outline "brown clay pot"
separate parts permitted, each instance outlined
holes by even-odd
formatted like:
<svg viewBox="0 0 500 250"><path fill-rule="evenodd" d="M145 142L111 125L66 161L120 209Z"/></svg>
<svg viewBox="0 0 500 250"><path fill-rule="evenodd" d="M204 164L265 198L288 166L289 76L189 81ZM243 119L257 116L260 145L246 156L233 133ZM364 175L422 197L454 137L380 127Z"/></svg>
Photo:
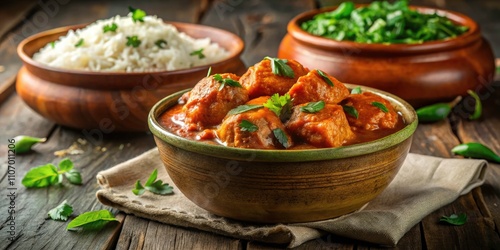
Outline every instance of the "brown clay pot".
<svg viewBox="0 0 500 250"><path fill-rule="evenodd" d="M411 145L412 136L418 123L415 111L408 103L393 95L374 89L363 87L363 91L373 92L386 98L402 115L407 124L402 130L375 141L335 148L291 150L265 150L234 148L186 139L173 134L159 124L158 117L171 107L177 104L177 100L185 91L177 93L163 99L152 108L148 121L162 160L170 177L181 192L194 203L214 214L239 220L264 223L285 223L315 221L336 217L352 212L360 208L383 191L396 175L403 163ZM347 84L350 89L356 86Z"/></svg>
<svg viewBox="0 0 500 250"><path fill-rule="evenodd" d="M494 56L489 44L482 36L478 24L470 18L462 14L451 11L412 6L423 13L432 13L436 12L441 15L445 15L454 22L469 27L469 31L458 37L447 40L427 42L420 44L366 44L348 41L338 41L310 34L300 29L300 24L321 12L330 11L336 8L317 10L306 12L297 16L290 21L287 28L288 32L282 41L279 48L278 57L283 58L295 59L311 69L317 68L326 72L344 82L368 86L387 91L401 97L414 106L419 106L452 99L459 95L466 95L468 89L478 91L492 82L495 73Z"/></svg>
<svg viewBox="0 0 500 250"><path fill-rule="evenodd" d="M207 74L208 68L212 66L212 72L233 72L241 75L247 69L239 57L244 47L243 41L236 35L223 30L211 27L193 24L171 22L178 30L196 38L203 38L208 37L214 42L219 44L230 52L230 56L225 60L209 65L180 70L139 73L124 73L94 72L78 70L70 70L50 67L34 61L31 57L43 46L65 34L70 29L82 28L86 25L69 26L46 31L27 38L18 45L18 53L24 64L18 74L16 86L17 92L27 105L44 117L62 125L80 129L98 129L105 133L121 131L147 131L147 116L152 106L164 97L186 88L192 87Z"/></svg>

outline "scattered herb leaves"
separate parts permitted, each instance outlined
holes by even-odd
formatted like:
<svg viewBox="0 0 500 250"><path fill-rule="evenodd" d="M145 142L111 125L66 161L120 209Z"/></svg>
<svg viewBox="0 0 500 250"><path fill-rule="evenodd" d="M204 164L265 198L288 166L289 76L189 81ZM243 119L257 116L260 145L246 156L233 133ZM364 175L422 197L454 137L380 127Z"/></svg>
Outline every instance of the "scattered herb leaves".
<svg viewBox="0 0 500 250"><path fill-rule="evenodd" d="M200 48L202 49L196 50L194 51L189 54L191 56L198 56L199 59L201 59L205 58L205 55L203 53L204 48Z"/></svg>
<svg viewBox="0 0 500 250"><path fill-rule="evenodd" d="M162 49L165 48L166 44L167 46L167 41L163 39L158 39L160 40L155 41L155 45L160 48Z"/></svg>
<svg viewBox="0 0 500 250"><path fill-rule="evenodd" d="M247 120L242 120L239 125L242 132L243 131L254 132L258 130L258 126L254 124Z"/></svg>
<svg viewBox="0 0 500 250"><path fill-rule="evenodd" d="M246 105L241 105L235 108L234 108L227 113L227 115L233 115L242 113L255 109L261 108L264 106L262 105L256 105L248 104Z"/></svg>
<svg viewBox="0 0 500 250"><path fill-rule="evenodd" d="M86 212L78 216L70 222L67 226L66 230L75 230L79 229L86 230L96 230L100 229L110 221L118 221L111 212L107 210L99 210L95 211Z"/></svg>
<svg viewBox="0 0 500 250"><path fill-rule="evenodd" d="M462 213L458 215L456 214L452 214L449 216L442 216L440 219L441 222L445 222L449 224L460 226L465 224L467 220L467 215L464 213Z"/></svg>
<svg viewBox="0 0 500 250"><path fill-rule="evenodd" d="M278 128L272 130L275 137L278 141L284 148L288 148L290 145L288 141L288 138L286 134L282 129Z"/></svg>
<svg viewBox="0 0 500 250"><path fill-rule="evenodd" d="M346 113L351 116L355 117L357 119L359 118L359 114L356 108L352 106L346 105L342 105L342 107L345 113Z"/></svg>
<svg viewBox="0 0 500 250"><path fill-rule="evenodd" d="M276 75L283 76L290 78L294 78L295 74L292 68L287 64L288 60L284 59L274 58L266 56L264 59L270 60L271 62L272 73Z"/></svg>
<svg viewBox="0 0 500 250"><path fill-rule="evenodd" d="M70 183L75 184L80 184L82 183L80 174L77 170L73 169L73 163L68 158L64 158L59 164L59 169L54 165L50 163L32 168L26 174L22 180L23 185L28 188L37 188L44 187L56 184L61 183L64 175Z"/></svg>
<svg viewBox="0 0 500 250"><path fill-rule="evenodd" d="M155 169L150 175L144 186L141 185L140 180L139 180L135 183L135 187L132 191L134 194L138 196L143 194L146 190L148 190L153 193L162 195L169 194L173 193L173 187L171 186L167 183L163 183L163 181L161 180L157 180L157 169Z"/></svg>
<svg viewBox="0 0 500 250"><path fill-rule="evenodd" d="M84 43L84 39L82 38L80 39L79 39L77 43L76 42L75 47L81 47Z"/></svg>
<svg viewBox="0 0 500 250"><path fill-rule="evenodd" d="M136 9L132 7L129 6L129 10L132 14L132 18L133 22L138 22L136 21L143 22L144 22L144 17L146 17L146 12L140 9Z"/></svg>
<svg viewBox="0 0 500 250"><path fill-rule="evenodd" d="M360 88L359 86L351 90L351 94L361 94L362 93L361 86Z"/></svg>
<svg viewBox="0 0 500 250"><path fill-rule="evenodd" d="M219 74L215 74L213 77L220 85L218 90L221 91L226 85L234 87L242 87L242 86L239 82L234 80L230 78L221 78L223 77Z"/></svg>
<svg viewBox="0 0 500 250"><path fill-rule="evenodd" d="M287 92L286 94L281 96L277 93L275 93L266 101L267 102L262 105L265 107L269 109L275 113L281 120L281 121L285 121L291 116L292 110L292 104L293 106L292 100L289 94Z"/></svg>
<svg viewBox="0 0 500 250"><path fill-rule="evenodd" d="M55 48L55 41L53 41L51 42L50 43L51 48Z"/></svg>
<svg viewBox="0 0 500 250"><path fill-rule="evenodd" d="M388 113L389 111L389 109L382 103L378 102L374 101L376 102L372 102L371 104L376 107L378 108L385 113Z"/></svg>
<svg viewBox="0 0 500 250"><path fill-rule="evenodd" d="M140 46L141 42L141 40L137 37L139 36L136 35L132 36L128 36L126 37L127 39L126 45L129 46L136 47Z"/></svg>
<svg viewBox="0 0 500 250"><path fill-rule="evenodd" d="M73 212L73 208L72 206L68 204L66 200L64 200L61 204L54 208L48 211L48 217L52 219L52 220L67 221L69 217Z"/></svg>
<svg viewBox="0 0 500 250"><path fill-rule="evenodd" d="M115 32L118 27L118 25L117 24L113 22L114 23L103 26L103 33L110 32Z"/></svg>
<svg viewBox="0 0 500 250"><path fill-rule="evenodd" d="M314 102L310 102L305 105L299 108L301 112L311 113L315 113L321 111L325 106L325 102L321 100L322 101Z"/></svg>
<svg viewBox="0 0 500 250"><path fill-rule="evenodd" d="M316 70L318 73L323 79L327 84L333 87L334 87L334 84L328 76L322 71L318 69Z"/></svg>

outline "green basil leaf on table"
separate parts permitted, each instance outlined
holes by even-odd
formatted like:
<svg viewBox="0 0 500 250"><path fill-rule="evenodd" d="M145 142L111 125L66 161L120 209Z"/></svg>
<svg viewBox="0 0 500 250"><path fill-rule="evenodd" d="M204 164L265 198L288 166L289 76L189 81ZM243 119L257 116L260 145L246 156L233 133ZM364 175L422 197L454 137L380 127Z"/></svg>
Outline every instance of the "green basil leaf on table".
<svg viewBox="0 0 500 250"><path fill-rule="evenodd" d="M105 225L111 221L118 221L115 217L110 211L106 210L100 210L94 211L86 212L78 216L70 222L67 226L67 230L75 230L79 229L86 230L96 230L100 229Z"/></svg>
<svg viewBox="0 0 500 250"><path fill-rule="evenodd" d="M28 188L37 188L44 187L58 183L59 174L55 165L49 163L49 164L38 166L30 169L26 174L22 180L23 185Z"/></svg>
<svg viewBox="0 0 500 250"><path fill-rule="evenodd" d="M441 222L446 222L446 223L459 226L465 224L467 220L467 215L464 213L462 213L458 215L456 214L452 214L449 216L442 216L440 219Z"/></svg>
<svg viewBox="0 0 500 250"><path fill-rule="evenodd" d="M159 180L157 180L157 169L155 169L150 175L144 186L143 187L139 180L137 180L135 184L135 188L131 190L135 195L139 196L143 194L146 190L148 190L153 193L162 195L169 194L173 193L173 187L169 186L169 184L167 183L163 183L163 181Z"/></svg>
<svg viewBox="0 0 500 250"><path fill-rule="evenodd" d="M69 217L73 212L73 207L67 203L67 200L64 200L61 204L54 208L50 210L49 209L48 215L52 220L67 221Z"/></svg>

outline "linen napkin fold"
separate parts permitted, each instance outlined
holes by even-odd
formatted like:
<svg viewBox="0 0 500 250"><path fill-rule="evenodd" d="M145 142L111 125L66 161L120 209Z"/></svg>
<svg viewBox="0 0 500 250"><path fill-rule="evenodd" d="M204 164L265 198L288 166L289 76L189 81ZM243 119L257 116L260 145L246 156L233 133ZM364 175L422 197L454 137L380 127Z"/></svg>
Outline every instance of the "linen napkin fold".
<svg viewBox="0 0 500 250"><path fill-rule="evenodd" d="M295 247L309 240L317 238L327 232L354 239L385 245L395 245L401 237L426 216L437 209L452 202L458 197L483 184L488 163L483 160L457 159L447 159L410 153L395 178L382 193L360 210L338 218L321 221L304 223L263 225L236 221L214 215L192 203L179 191L168 175L160 159L157 147L137 157L106 170L98 173L97 180L102 189L97 192L97 198L103 204L137 216L173 225L198 229L236 238L271 243L286 244L290 247ZM154 169L158 169L158 178L174 187L174 195L161 196L147 192L140 196L136 196L131 192L136 181L140 179L144 183Z"/></svg>

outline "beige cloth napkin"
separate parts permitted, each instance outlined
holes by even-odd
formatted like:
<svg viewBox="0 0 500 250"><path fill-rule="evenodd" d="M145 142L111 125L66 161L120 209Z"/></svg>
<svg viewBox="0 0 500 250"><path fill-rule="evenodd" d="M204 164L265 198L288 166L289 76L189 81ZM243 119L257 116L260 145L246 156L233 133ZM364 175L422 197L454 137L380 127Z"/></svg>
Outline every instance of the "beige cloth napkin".
<svg viewBox="0 0 500 250"><path fill-rule="evenodd" d="M102 189L97 192L97 198L103 204L137 216L169 224L193 228L242 239L273 243L286 244L290 247L295 247L309 240L320 237L325 231L342 236L384 245L395 245L404 234L431 212L455 200L459 195L463 195L483 183L487 166L486 160L448 159L413 154L409 154L398 174L388 187L377 197L359 211L334 219L308 223L268 225L261 225L241 222L216 216L197 206L186 198L175 186L168 175L159 157L158 150L154 148L144 154L97 174L97 180ZM158 178L174 186L174 194L166 196L157 195L147 192L141 196L135 196L131 191L139 178L143 184L154 169L158 169Z"/></svg>

